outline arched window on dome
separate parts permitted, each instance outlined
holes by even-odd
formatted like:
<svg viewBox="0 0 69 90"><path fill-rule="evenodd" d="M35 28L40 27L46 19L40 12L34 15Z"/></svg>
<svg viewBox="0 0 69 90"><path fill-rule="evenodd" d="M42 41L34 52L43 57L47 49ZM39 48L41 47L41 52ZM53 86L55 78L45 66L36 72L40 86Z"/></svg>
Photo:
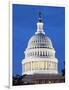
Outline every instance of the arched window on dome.
<svg viewBox="0 0 69 90"><path fill-rule="evenodd" d="M44 50L43 52L43 56L45 56Z"/></svg>
<svg viewBox="0 0 69 90"><path fill-rule="evenodd" d="M37 44L37 41L36 42Z"/></svg>
<svg viewBox="0 0 69 90"><path fill-rule="evenodd" d="M36 48L36 47L37 46L33 47Z"/></svg>
<svg viewBox="0 0 69 90"><path fill-rule="evenodd" d="M40 51L40 56L42 56L42 51Z"/></svg>
<svg viewBox="0 0 69 90"><path fill-rule="evenodd" d="M36 42L34 41L33 41L34 43Z"/></svg>
<svg viewBox="0 0 69 90"><path fill-rule="evenodd" d="M49 56L49 52L47 50L47 56Z"/></svg>
<svg viewBox="0 0 69 90"><path fill-rule="evenodd" d="M34 52L32 52L32 56L34 56Z"/></svg>
<svg viewBox="0 0 69 90"><path fill-rule="evenodd" d="M39 50L38 52L38 57L39 55Z"/></svg>
<svg viewBox="0 0 69 90"><path fill-rule="evenodd" d="M35 57L37 55L36 51L35 53Z"/></svg>
<svg viewBox="0 0 69 90"><path fill-rule="evenodd" d="M46 51L46 56L48 56L48 51Z"/></svg>
<svg viewBox="0 0 69 90"><path fill-rule="evenodd" d="M46 57L47 55L47 50L46 52Z"/></svg>

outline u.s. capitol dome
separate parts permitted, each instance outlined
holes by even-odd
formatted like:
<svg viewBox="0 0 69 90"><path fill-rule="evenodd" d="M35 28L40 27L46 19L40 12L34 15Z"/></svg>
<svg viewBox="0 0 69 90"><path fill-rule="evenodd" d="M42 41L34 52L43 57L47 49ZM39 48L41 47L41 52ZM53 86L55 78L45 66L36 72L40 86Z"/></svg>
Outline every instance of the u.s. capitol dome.
<svg viewBox="0 0 69 90"><path fill-rule="evenodd" d="M25 51L24 50L25 57L22 61L22 75L26 74L30 74L28 75L33 74L58 74L58 61L56 57L55 56L55 49L54 49L50 38L46 35L45 34L44 30L43 29L43 24L42 19L40 14L37 24L37 30L33 36L31 37L28 43L28 45Z"/></svg>

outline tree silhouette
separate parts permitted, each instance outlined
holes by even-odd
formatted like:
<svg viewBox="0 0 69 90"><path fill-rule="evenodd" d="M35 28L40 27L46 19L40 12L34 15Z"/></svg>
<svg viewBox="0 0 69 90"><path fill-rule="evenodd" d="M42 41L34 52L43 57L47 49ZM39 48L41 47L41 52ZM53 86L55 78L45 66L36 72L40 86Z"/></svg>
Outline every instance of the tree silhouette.
<svg viewBox="0 0 69 90"><path fill-rule="evenodd" d="M65 76L65 61L63 61L64 67L62 70L62 76Z"/></svg>

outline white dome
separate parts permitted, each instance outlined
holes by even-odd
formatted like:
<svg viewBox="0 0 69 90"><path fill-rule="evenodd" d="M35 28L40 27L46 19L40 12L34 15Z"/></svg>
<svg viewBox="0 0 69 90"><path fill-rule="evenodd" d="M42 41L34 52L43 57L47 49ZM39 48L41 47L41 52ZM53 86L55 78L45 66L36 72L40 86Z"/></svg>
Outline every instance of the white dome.
<svg viewBox="0 0 69 90"><path fill-rule="evenodd" d="M28 43L28 47L26 48L30 49L41 48L47 48L52 49L53 48L52 43L49 37L46 36L42 33L37 33L39 34L34 34L36 35L32 36Z"/></svg>

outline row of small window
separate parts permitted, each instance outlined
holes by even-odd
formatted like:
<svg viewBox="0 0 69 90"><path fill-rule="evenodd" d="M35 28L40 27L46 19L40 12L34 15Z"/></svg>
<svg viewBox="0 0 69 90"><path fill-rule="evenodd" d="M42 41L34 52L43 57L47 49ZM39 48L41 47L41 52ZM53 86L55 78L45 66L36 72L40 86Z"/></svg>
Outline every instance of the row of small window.
<svg viewBox="0 0 69 90"><path fill-rule="evenodd" d="M39 39L41 40L36 41L38 40L34 41L31 42L33 43L39 43L37 42L49 43L49 41L45 40L41 39L43 40Z"/></svg>
<svg viewBox="0 0 69 90"><path fill-rule="evenodd" d="M45 46L47 45L43 46L32 46L28 48L30 49L41 48L47 48L52 49L52 47L50 46Z"/></svg>
<svg viewBox="0 0 69 90"><path fill-rule="evenodd" d="M50 52L46 52L38 51L39 52L35 52L27 53L27 57L32 56L54 56L54 54Z"/></svg>
<svg viewBox="0 0 69 90"><path fill-rule="evenodd" d="M32 62L32 65L30 61L30 63L27 63L23 65L23 71L27 71L36 70L56 70L57 68L57 64L53 62ZM31 66L32 66L32 67L31 68Z"/></svg>

